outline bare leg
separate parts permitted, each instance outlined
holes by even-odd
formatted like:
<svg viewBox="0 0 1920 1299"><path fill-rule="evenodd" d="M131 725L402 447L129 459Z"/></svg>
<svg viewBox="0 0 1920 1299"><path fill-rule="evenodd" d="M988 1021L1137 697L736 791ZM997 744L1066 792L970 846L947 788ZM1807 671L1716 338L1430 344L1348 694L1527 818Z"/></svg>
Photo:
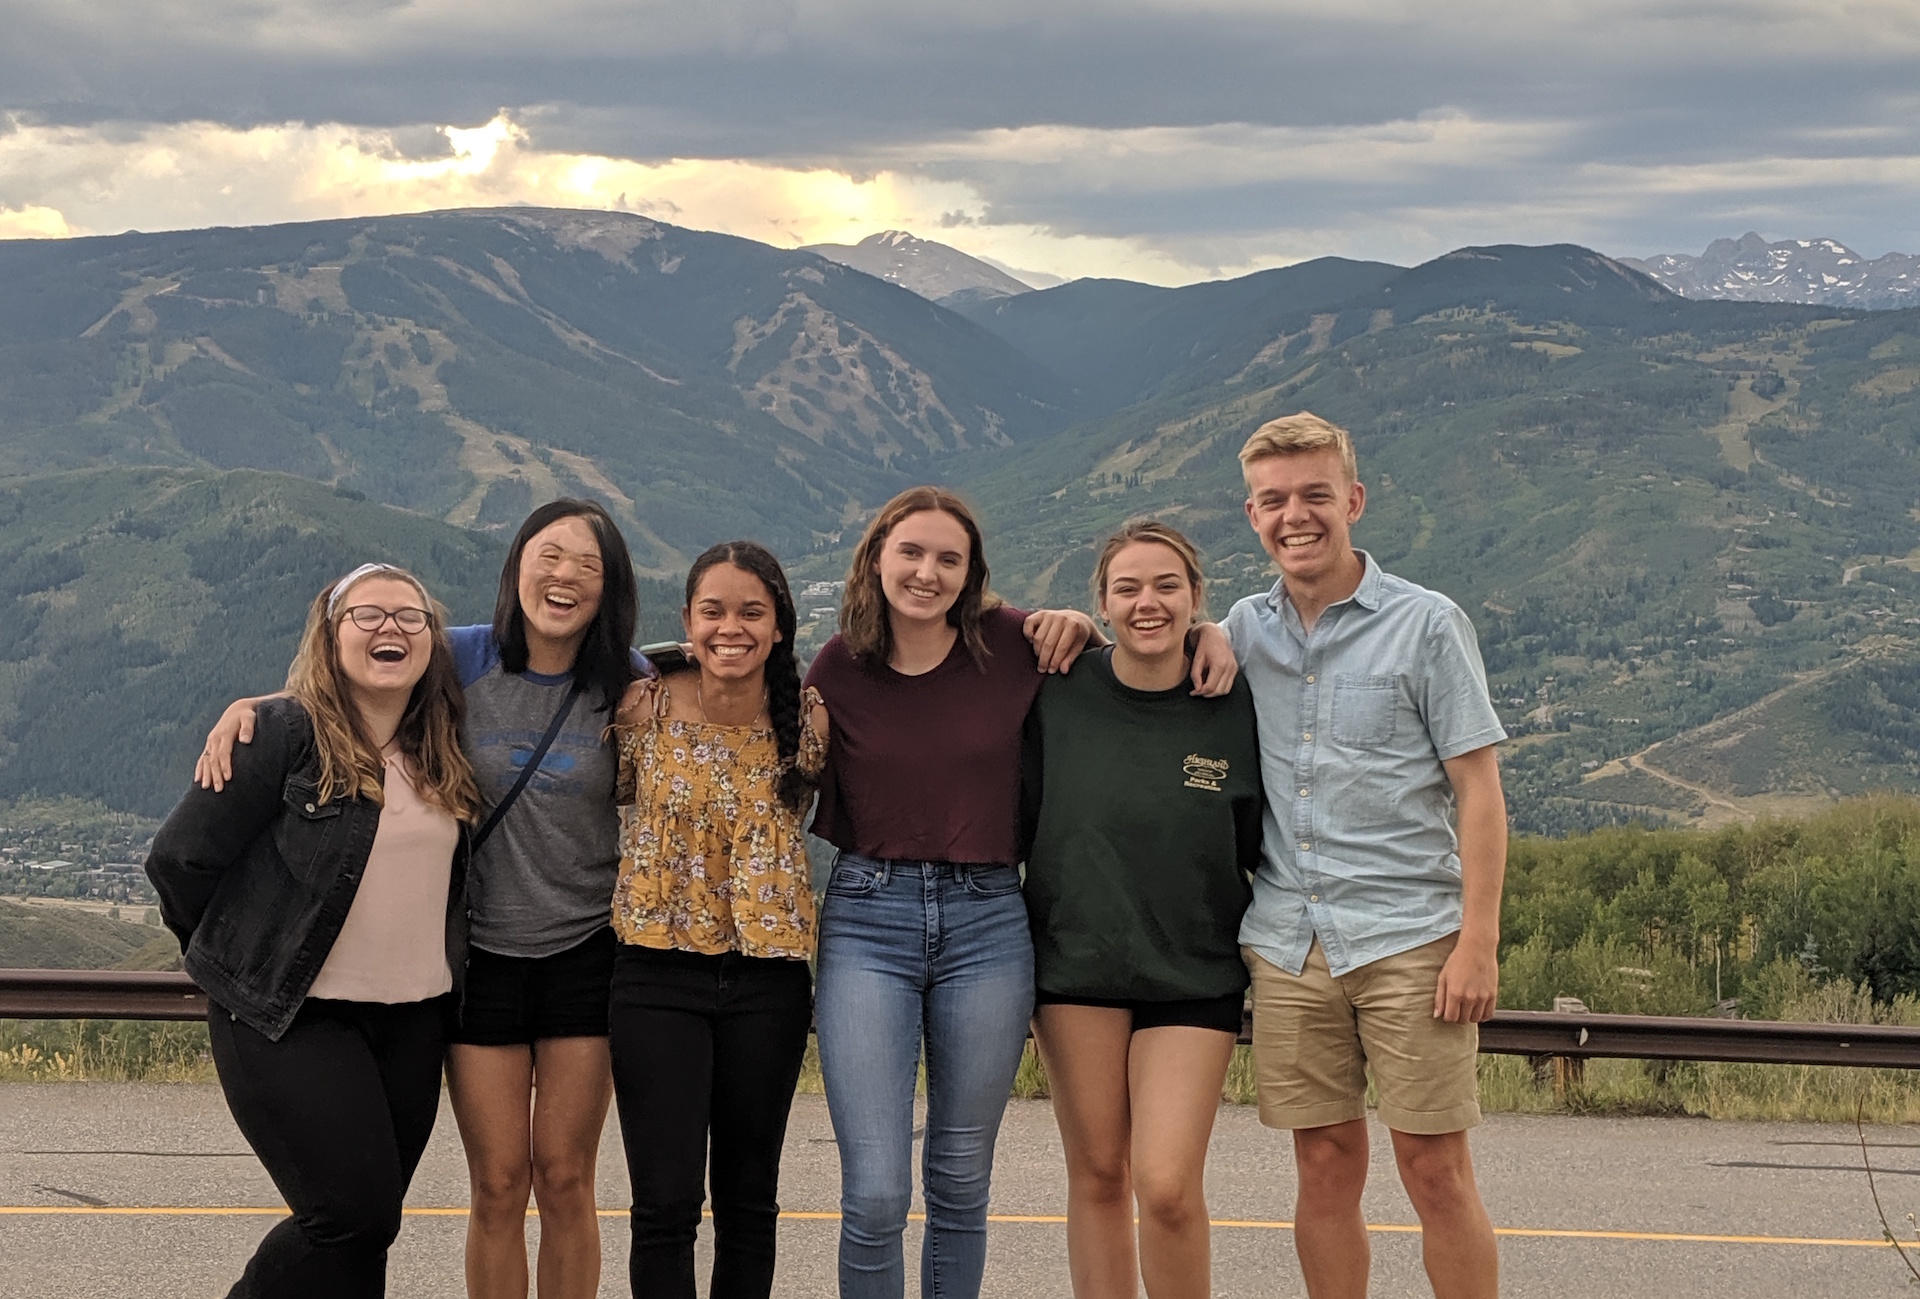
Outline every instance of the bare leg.
<svg viewBox="0 0 1920 1299"><path fill-rule="evenodd" d="M1052 1091L1054 1113L1061 1132L1068 1173L1068 1258L1075 1299L1133 1299L1138 1290L1130 1170L1130 1117L1127 1076L1132 1014L1124 1009L1048 1004L1035 1010L1036 1038Z"/></svg>
<svg viewBox="0 0 1920 1299"><path fill-rule="evenodd" d="M1234 1042L1233 1035L1205 1027L1171 1026L1143 1029L1132 1036L1128 1067L1131 1116L1131 1173L1139 1208L1139 1257L1141 1273L1149 1299L1206 1299L1210 1294L1210 1226L1204 1191L1204 1172L1207 1150Z"/></svg>
<svg viewBox="0 0 1920 1299"><path fill-rule="evenodd" d="M1436 1299L1494 1299L1498 1292L1498 1250L1492 1227L1477 1190L1466 1131L1430 1136L1393 1131L1392 1139L1401 1179L1423 1226L1423 1261Z"/></svg>
<svg viewBox="0 0 1920 1299"><path fill-rule="evenodd" d="M544 1039L535 1044L535 1088L532 1111L531 1168L533 1193L539 1210L541 1234L537 1268L539 1299L593 1299L598 1290L601 1267L600 1235L595 1196L595 1173L598 1151L612 1094L609 1042L605 1036Z"/></svg>
<svg viewBox="0 0 1920 1299"><path fill-rule="evenodd" d="M1366 1299L1371 1254L1360 1202L1368 1170L1368 1140L1364 1118L1327 1126L1294 1130L1294 1140L1299 1186L1296 1214L1295 1244L1310 1299Z"/></svg>
<svg viewBox="0 0 1920 1299"><path fill-rule="evenodd" d="M453 1044L448 1050L447 1069L450 1095L469 1167L471 1205L465 1254L468 1299L525 1299L528 1292L528 1267L525 1244L525 1216L532 1185L531 1107L534 1071L534 1054L530 1047Z"/></svg>

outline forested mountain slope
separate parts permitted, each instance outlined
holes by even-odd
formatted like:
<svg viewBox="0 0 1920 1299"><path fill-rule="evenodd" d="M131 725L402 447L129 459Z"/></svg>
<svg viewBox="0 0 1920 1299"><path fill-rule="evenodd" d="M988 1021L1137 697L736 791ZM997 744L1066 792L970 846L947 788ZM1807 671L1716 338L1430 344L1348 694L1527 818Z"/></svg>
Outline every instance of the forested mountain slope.
<svg viewBox="0 0 1920 1299"><path fill-rule="evenodd" d="M1156 395L1168 383L1228 377L1259 356L1331 327L1325 313L1402 274L1401 268L1379 263L1324 258L1232 279L1169 289L1119 280L1087 279L1016 296L953 302L952 306L1072 384L1081 406L1089 415L1105 415Z"/></svg>
<svg viewBox="0 0 1920 1299"><path fill-rule="evenodd" d="M987 518L995 584L1017 601L1082 602L1095 541L1130 514L1162 513L1190 530L1214 560L1213 612L1272 581L1241 516L1236 448L1264 418L1310 408L1355 430L1371 500L1357 535L1383 564L1455 597L1477 621L1501 710L1518 737L1507 758L1517 825L1546 831L1635 816L1723 819L1878 787L1920 788L1920 522L1920 313L1684 300L1623 265L1576 247L1463 249L1411 270L1331 259L1185 290L1089 281L950 310L809 255L615 215L512 210L0 247L0 475L0 591L0 798L37 787L151 812L168 801L215 702L278 682L306 599L326 577L374 555L416 565L464 618L486 616L504 527L537 500L568 490L608 500L656 583L644 593L653 635L671 629L674 575L694 550L724 536L756 535L777 547L800 580L837 578L867 512L904 483L936 478L974 494ZM831 616L808 621L802 647L824 639Z"/></svg>
<svg viewBox="0 0 1920 1299"><path fill-rule="evenodd" d="M411 567L460 622L490 621L504 540L342 494L323 485L273 473L108 468L0 482L0 801L31 792L73 795L148 815L163 814L183 790L206 729L227 699L280 688L312 598L329 580L373 558ZM677 629L678 590L669 582L642 582L643 632L657 638Z"/></svg>
<svg viewBox="0 0 1920 1299"><path fill-rule="evenodd" d="M664 573L713 540L745 532L802 549L839 517L888 494L946 452L1029 441L1069 422L1067 387L993 335L907 291L814 256L619 214L513 209L75 240L0 242L0 472L19 474L110 463L271 469L319 479L467 526L515 522L534 500L572 491L602 496L629 526L641 564Z"/></svg>
<svg viewBox="0 0 1920 1299"><path fill-rule="evenodd" d="M1909 687L1920 641L1920 314L1681 300L1582 249L1478 249L1408 272L1338 311L1323 338L1303 337L1222 382L1200 383L1022 451L980 476L974 488L999 526L997 562L1028 601L1083 599L1094 539L1131 514L1160 513L1186 526L1215 561L1214 612L1273 580L1244 520L1236 451L1249 431L1274 413L1309 408L1354 430L1371 499L1356 536L1385 566L1453 596L1477 621L1502 714L1520 736L1508 763L1521 825L1554 830L1635 814L1724 816L1878 787L1920 788L1920 694ZM1723 729L1694 738L1690 731L1718 719ZM1617 762L1665 740L1637 764Z"/></svg>

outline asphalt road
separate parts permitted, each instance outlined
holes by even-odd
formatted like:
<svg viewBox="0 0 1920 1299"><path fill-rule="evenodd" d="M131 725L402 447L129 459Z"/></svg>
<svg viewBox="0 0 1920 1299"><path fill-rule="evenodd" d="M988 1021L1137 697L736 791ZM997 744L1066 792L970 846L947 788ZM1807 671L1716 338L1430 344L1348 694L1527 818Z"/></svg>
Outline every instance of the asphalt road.
<svg viewBox="0 0 1920 1299"><path fill-rule="evenodd" d="M1904 1267L1882 1243L1852 1128L1675 1120L1493 1116L1474 1137L1482 1185L1501 1238L1506 1294L1525 1298L1729 1295L1752 1299L1909 1294ZM76 1299L223 1295L272 1217L277 1194L230 1122L216 1087L85 1084L0 1085L0 1295ZM1216 1296L1295 1296L1303 1293L1286 1223L1293 1205L1291 1160L1284 1137L1262 1129L1250 1108L1226 1107L1219 1117L1209 1167ZM998 1150L986 1293L991 1296L1069 1297L1064 1248L1064 1177L1053 1119L1045 1102L1014 1102ZM785 1154L779 1295L833 1295L838 1163L823 1101L799 1097ZM445 1111L410 1195L411 1212L393 1255L389 1293L409 1299L460 1295L466 1176L451 1118ZM1374 1296L1426 1295L1414 1218L1376 1136L1375 1169L1366 1204L1374 1249ZM1920 1206L1920 1130L1869 1129L1881 1196L1896 1226ZM605 1267L601 1295L624 1295L625 1177L616 1129L610 1121L599 1176ZM917 1266L916 1225L909 1228L909 1277Z"/></svg>

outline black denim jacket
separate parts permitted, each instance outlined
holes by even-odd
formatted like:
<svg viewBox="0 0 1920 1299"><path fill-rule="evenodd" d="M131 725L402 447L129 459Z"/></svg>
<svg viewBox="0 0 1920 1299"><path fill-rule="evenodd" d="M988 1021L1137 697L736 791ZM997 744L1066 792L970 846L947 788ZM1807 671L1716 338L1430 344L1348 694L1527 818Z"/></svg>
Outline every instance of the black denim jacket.
<svg viewBox="0 0 1920 1299"><path fill-rule="evenodd" d="M234 746L233 779L218 793L193 786L161 826L144 869L159 894L162 920L181 941L186 971L218 1006L274 1041L292 1024L345 921L370 855L382 808L361 796L323 803L318 798L319 759L308 714L292 699L273 699L259 706L253 742ZM446 944L456 990L462 987L466 955L465 877L471 831L463 822L453 861L446 916Z"/></svg>

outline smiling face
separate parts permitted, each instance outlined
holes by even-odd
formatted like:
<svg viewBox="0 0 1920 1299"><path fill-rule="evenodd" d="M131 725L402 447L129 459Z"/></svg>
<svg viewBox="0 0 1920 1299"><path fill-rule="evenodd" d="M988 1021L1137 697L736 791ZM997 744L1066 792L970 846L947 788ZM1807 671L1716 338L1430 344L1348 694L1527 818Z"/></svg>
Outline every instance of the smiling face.
<svg viewBox="0 0 1920 1299"><path fill-rule="evenodd" d="M772 648L783 639L777 625L775 598L759 577L731 563L717 563L700 576L691 603L682 616L695 659L705 676L729 680L747 680L762 674Z"/></svg>
<svg viewBox="0 0 1920 1299"><path fill-rule="evenodd" d="M964 590L972 557L969 535L961 523L943 510L923 510L905 516L891 528L873 566L892 616L917 623L943 621Z"/></svg>
<svg viewBox="0 0 1920 1299"><path fill-rule="evenodd" d="M529 643L576 651L600 608L603 585L603 560L595 534L585 518L571 515L553 522L529 539L520 559L517 584L520 606Z"/></svg>
<svg viewBox="0 0 1920 1299"><path fill-rule="evenodd" d="M1259 458L1244 466L1249 492L1246 513L1265 550L1289 579L1309 584L1334 575L1352 560L1350 529L1364 511L1365 487L1349 479L1338 452L1330 447Z"/></svg>
<svg viewBox="0 0 1920 1299"><path fill-rule="evenodd" d="M341 596L334 618L337 653L342 673L356 693L368 696L409 695L429 667L432 645L431 620L418 631L407 633L389 616L372 631L364 630L356 623L356 611L364 621L374 621L368 609L391 615L410 610L425 616L428 612L420 591L411 583L401 578L374 576L359 581Z"/></svg>
<svg viewBox="0 0 1920 1299"><path fill-rule="evenodd" d="M1109 620L1120 649L1136 659L1151 660L1184 653L1184 643L1198 603L1198 590L1181 555L1163 542L1142 540L1129 543L1111 557L1099 603L1101 616Z"/></svg>

